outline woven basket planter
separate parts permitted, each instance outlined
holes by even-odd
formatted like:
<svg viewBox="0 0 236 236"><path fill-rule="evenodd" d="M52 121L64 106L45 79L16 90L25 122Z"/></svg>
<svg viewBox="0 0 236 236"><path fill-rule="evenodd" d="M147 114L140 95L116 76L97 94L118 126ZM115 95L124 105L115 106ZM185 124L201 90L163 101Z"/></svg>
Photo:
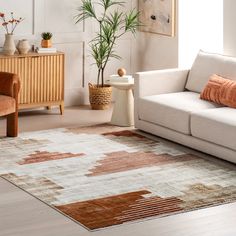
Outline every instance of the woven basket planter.
<svg viewBox="0 0 236 236"><path fill-rule="evenodd" d="M111 102L112 96L112 88L110 85L106 85L103 87L97 87L97 85L93 85L89 83L89 98L92 110L104 110L109 108Z"/></svg>

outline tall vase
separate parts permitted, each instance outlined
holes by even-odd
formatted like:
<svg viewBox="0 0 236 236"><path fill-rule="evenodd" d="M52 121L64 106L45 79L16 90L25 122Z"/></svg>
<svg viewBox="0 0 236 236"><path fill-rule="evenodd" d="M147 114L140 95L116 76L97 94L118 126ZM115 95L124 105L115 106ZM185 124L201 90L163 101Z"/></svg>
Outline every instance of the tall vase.
<svg viewBox="0 0 236 236"><path fill-rule="evenodd" d="M16 50L15 42L14 41L13 34L6 34L5 37L5 41L3 47L3 53L6 55L14 55L14 54Z"/></svg>

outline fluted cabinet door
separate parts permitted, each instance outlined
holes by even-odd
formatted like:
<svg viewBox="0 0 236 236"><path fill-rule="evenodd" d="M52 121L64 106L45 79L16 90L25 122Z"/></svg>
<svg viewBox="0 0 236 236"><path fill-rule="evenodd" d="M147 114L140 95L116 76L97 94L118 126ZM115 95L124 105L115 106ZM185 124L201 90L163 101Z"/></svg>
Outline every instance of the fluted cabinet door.
<svg viewBox="0 0 236 236"><path fill-rule="evenodd" d="M0 71L10 72L18 74L20 78L21 82L21 88L19 96L19 108L25 108L45 106L49 107L55 105L59 105L61 113L63 113L64 107L64 53L48 54L44 55L33 53L24 56L18 55L13 56L9 57L2 55L0 57Z"/></svg>

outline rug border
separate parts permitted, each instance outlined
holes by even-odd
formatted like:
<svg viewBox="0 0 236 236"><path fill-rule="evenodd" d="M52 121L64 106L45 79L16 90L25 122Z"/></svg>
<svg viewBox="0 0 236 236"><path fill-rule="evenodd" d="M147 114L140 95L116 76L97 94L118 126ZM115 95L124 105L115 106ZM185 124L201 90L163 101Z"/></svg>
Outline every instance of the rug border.
<svg viewBox="0 0 236 236"><path fill-rule="evenodd" d="M29 192L21 187L20 187L11 181L1 175L0 174L0 178L4 179L6 181L19 189L28 194L34 198L38 200L42 203L48 206L57 212L73 221L74 222L78 224L84 228L89 231L92 231L84 225L78 221L77 221L71 217L67 215L52 205L50 205L50 204L46 202L34 195Z"/></svg>

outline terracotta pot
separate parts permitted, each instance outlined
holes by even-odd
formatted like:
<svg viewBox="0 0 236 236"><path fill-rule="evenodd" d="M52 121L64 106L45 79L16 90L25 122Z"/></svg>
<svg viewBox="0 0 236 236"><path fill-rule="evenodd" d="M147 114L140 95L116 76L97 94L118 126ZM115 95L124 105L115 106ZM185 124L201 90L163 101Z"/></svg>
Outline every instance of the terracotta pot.
<svg viewBox="0 0 236 236"><path fill-rule="evenodd" d="M112 95L112 87L109 85L104 85L104 87L99 86L99 88L97 85L93 85L89 83L89 98L92 110L103 110L108 109L111 103Z"/></svg>
<svg viewBox="0 0 236 236"><path fill-rule="evenodd" d="M42 48L48 48L52 47L52 41L50 40L46 40L42 39L41 44Z"/></svg>
<svg viewBox="0 0 236 236"><path fill-rule="evenodd" d="M30 45L28 40L26 39L22 39L24 40L20 40L17 45L17 48L20 54L26 54L28 53L30 49Z"/></svg>
<svg viewBox="0 0 236 236"><path fill-rule="evenodd" d="M5 41L3 47L3 53L6 55L14 55L14 54L16 50L15 42L14 41L13 34L6 34L5 37Z"/></svg>

